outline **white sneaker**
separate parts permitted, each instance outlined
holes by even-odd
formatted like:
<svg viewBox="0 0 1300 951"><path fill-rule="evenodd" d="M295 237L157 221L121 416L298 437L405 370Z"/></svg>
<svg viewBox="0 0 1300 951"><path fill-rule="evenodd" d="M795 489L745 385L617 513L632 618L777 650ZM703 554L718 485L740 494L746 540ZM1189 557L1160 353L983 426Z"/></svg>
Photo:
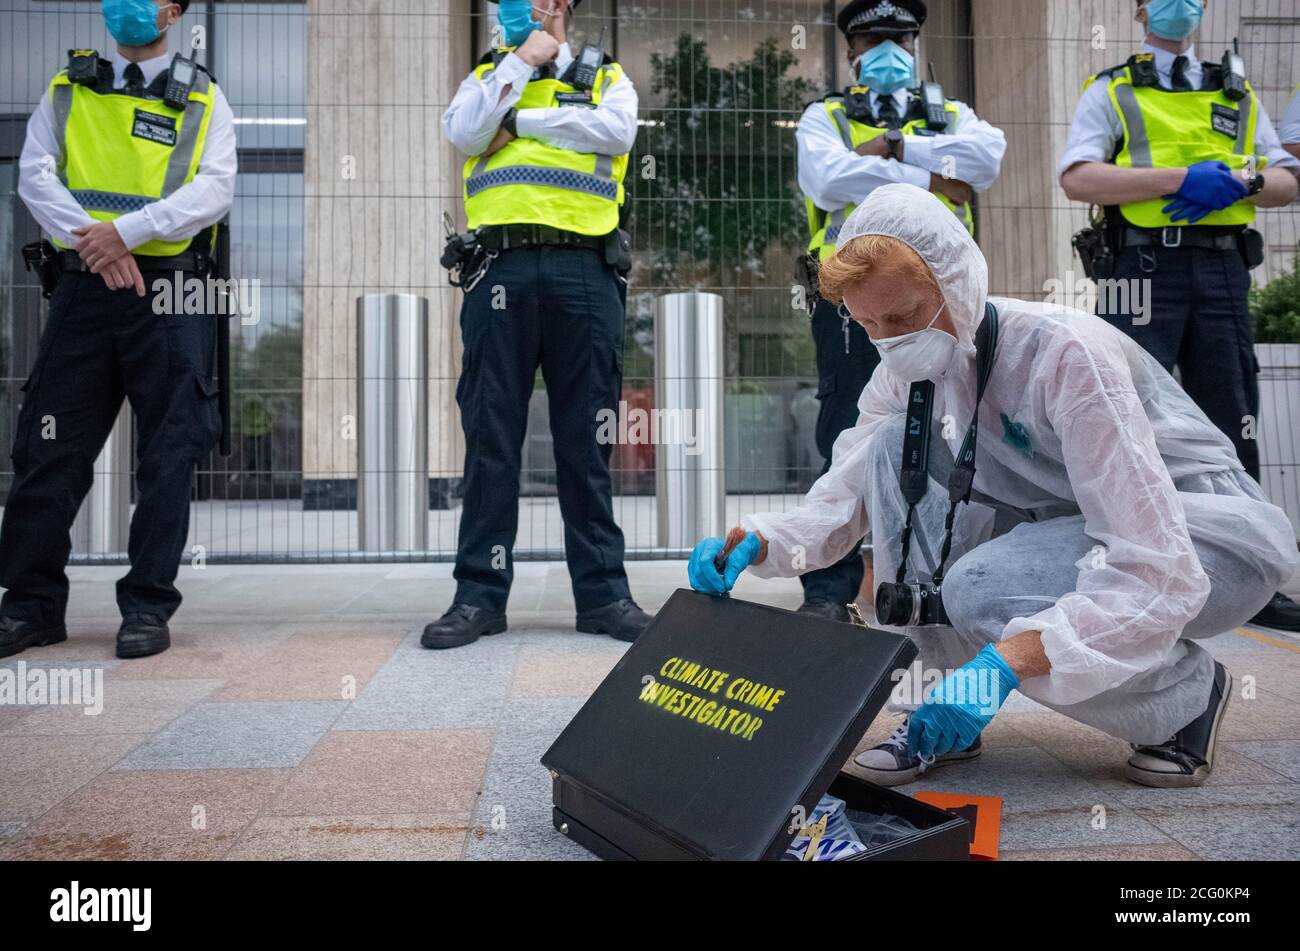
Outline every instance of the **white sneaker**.
<svg viewBox="0 0 1300 951"><path fill-rule="evenodd" d="M925 764L909 750L907 743L908 717L904 716L900 725L886 741L859 754L853 761L865 771L868 780L882 786L895 786L912 782L925 772L950 763L974 758L981 753L981 740L978 736L968 748L948 752Z"/></svg>

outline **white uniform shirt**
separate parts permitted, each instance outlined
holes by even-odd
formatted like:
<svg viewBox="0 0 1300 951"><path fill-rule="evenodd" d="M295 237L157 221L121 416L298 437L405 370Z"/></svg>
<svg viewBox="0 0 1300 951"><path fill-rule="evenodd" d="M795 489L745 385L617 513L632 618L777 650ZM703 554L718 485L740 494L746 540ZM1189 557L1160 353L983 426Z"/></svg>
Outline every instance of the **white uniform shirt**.
<svg viewBox="0 0 1300 951"><path fill-rule="evenodd" d="M929 190L931 173L945 174L970 184L976 192L986 191L996 180L1007 145L1002 131L981 119L964 103L953 101L958 113L955 133L933 136L905 135L903 162L883 157L861 155L846 146L823 102L814 102L805 109L796 131L799 188L819 208L830 212L862 201L874 188L902 181ZM910 102L908 90L899 90L892 94L899 116L906 116ZM873 116L879 117L880 95L870 93Z"/></svg>
<svg viewBox="0 0 1300 951"><path fill-rule="evenodd" d="M625 73L606 89L597 107L556 107L523 109L517 113L516 128L519 136L534 139L550 146L579 153L620 155L631 151L637 134L638 96L632 83ZM519 101L534 69L511 51L481 80L472 73L463 81L443 116L443 127L450 141L465 155L478 155L488 148L506 113ZM561 75L574 60L568 43L562 43L554 65Z"/></svg>
<svg viewBox="0 0 1300 951"><path fill-rule="evenodd" d="M176 241L190 239L225 216L232 205L237 168L234 116L219 87L215 95L204 150L194 179L166 197L113 220L126 247L133 249L151 240ZM60 156L48 90L30 119L19 165L18 193L42 229L65 245L74 246L78 240L71 230L96 223L53 172ZM171 64L170 53L138 63L146 86ZM117 52L113 53L114 89L123 86L128 61Z"/></svg>
<svg viewBox="0 0 1300 951"><path fill-rule="evenodd" d="M1122 123L1109 98L1107 82L1100 79L1093 82L1082 94L1070 129L1065 151L1058 167L1058 175L1082 162L1109 162L1123 136ZM1267 157L1267 167L1300 168L1300 162L1283 150L1277 133L1264 107L1257 99L1257 117L1255 151L1257 158ZM1142 52L1153 53L1161 87L1172 90L1172 69L1176 54L1144 43ZM1183 54L1188 60L1186 78L1193 88L1200 88L1203 70L1193 45Z"/></svg>
<svg viewBox="0 0 1300 951"><path fill-rule="evenodd" d="M1293 145L1300 144L1300 87L1297 87L1295 93L1290 101L1283 118L1280 129L1280 141L1285 144Z"/></svg>

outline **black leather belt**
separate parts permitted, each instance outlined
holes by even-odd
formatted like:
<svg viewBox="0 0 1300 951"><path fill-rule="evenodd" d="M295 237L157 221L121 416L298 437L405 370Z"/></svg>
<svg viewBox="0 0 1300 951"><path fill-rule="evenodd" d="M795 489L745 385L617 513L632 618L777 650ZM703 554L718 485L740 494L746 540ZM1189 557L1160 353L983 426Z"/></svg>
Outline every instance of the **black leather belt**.
<svg viewBox="0 0 1300 951"><path fill-rule="evenodd" d="M498 251L545 246L568 247L603 251L608 236L591 236L543 225L531 224L512 224L485 227L480 230L480 243L489 250Z"/></svg>
<svg viewBox="0 0 1300 951"><path fill-rule="evenodd" d="M206 255L195 252L188 251L172 256L133 255L141 271L179 271L205 273L209 268L209 259ZM65 272L84 272L90 270L76 251L64 250L58 254L61 269Z"/></svg>
<svg viewBox="0 0 1300 951"><path fill-rule="evenodd" d="M1238 251L1244 228L1228 229L1194 226L1153 229L1123 228L1121 242L1121 247L1150 247L1171 248L1188 247L1224 251Z"/></svg>

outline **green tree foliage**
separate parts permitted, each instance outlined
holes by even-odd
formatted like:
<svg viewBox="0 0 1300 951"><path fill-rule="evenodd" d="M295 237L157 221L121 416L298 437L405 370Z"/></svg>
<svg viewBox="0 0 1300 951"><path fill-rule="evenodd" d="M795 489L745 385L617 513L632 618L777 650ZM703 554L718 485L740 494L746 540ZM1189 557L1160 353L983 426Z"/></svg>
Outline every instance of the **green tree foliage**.
<svg viewBox="0 0 1300 951"><path fill-rule="evenodd" d="M1250 288L1249 303L1257 343L1300 343L1300 249L1298 249L1291 271L1277 277L1264 286Z"/></svg>
<svg viewBox="0 0 1300 951"><path fill-rule="evenodd" d="M300 325L275 327L256 336L250 348L236 348L232 356L233 381L232 396L235 410L234 429L242 436L256 437L270 433L276 426L300 419L302 394L302 334Z"/></svg>
<svg viewBox="0 0 1300 951"><path fill-rule="evenodd" d="M815 95L808 79L784 75L796 64L796 56L772 37L758 44L751 59L722 66L711 65L707 42L683 32L672 52L652 54L652 92L663 97L663 105L648 112L629 179L634 191L638 248L652 250L655 283L679 286L711 282L740 272L763 278L768 246L796 248L803 243L806 226L797 188L793 126L807 101Z"/></svg>

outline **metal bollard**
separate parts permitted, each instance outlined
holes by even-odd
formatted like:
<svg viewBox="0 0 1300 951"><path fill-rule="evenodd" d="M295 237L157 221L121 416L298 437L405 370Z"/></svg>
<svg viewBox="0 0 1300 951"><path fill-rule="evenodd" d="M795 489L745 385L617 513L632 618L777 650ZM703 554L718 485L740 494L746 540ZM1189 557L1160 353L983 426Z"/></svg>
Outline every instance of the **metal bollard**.
<svg viewBox="0 0 1300 951"><path fill-rule="evenodd" d="M689 549L701 538L725 531L725 476L723 430L724 408L724 330L722 298L714 293L691 293L667 294L657 299L655 317L656 415L667 422L670 437L676 420L679 433L688 415L698 440L692 448L679 439L661 438L656 443L656 489L658 544L666 548Z"/></svg>
<svg viewBox="0 0 1300 951"><path fill-rule="evenodd" d="M428 300L412 294L368 294L357 299L358 467L358 539L362 550L376 552L421 551L427 550L429 507L428 423Z"/></svg>
<svg viewBox="0 0 1300 951"><path fill-rule="evenodd" d="M129 510L133 452L133 416L129 403L124 400L115 424L93 467L93 483L74 521L71 532L73 551L78 554L97 556L112 555L127 551L130 514Z"/></svg>

